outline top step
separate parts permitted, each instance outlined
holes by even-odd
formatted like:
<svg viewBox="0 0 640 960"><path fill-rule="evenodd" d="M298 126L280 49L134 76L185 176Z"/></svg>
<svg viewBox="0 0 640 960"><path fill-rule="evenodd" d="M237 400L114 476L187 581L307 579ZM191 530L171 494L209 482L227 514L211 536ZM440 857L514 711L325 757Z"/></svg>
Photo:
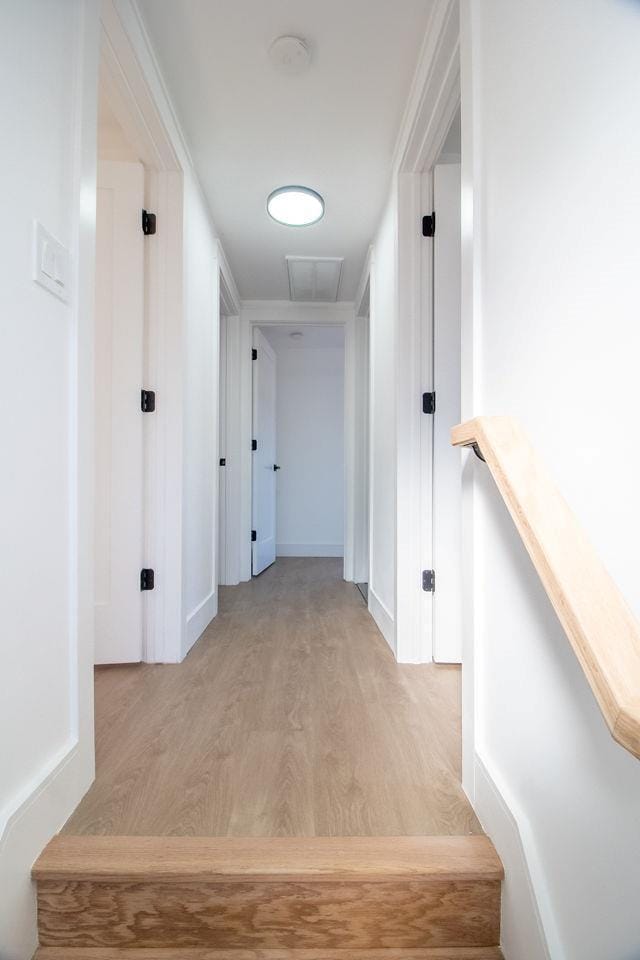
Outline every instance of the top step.
<svg viewBox="0 0 640 960"><path fill-rule="evenodd" d="M329 879L333 881L450 880L502 880L503 867L491 842L486 836L418 837L264 837L248 838L226 837L132 837L59 835L50 842L34 865L32 875L36 880L137 881L160 881L164 880L244 882L303 881Z"/></svg>

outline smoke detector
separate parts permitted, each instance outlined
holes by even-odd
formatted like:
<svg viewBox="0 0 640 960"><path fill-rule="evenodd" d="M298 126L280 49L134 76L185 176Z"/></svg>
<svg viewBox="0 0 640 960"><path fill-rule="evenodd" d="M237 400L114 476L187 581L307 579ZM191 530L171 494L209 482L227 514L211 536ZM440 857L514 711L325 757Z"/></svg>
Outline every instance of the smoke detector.
<svg viewBox="0 0 640 960"><path fill-rule="evenodd" d="M311 54L308 46L303 39L291 36L281 36L274 40L269 49L269 56L272 63L279 72L290 75L301 74L309 68L311 60Z"/></svg>

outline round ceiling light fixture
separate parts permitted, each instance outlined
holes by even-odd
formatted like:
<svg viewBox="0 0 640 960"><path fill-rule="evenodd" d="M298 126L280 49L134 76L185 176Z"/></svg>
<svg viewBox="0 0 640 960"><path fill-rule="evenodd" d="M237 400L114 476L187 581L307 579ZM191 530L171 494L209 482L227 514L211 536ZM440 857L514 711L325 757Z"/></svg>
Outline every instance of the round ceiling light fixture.
<svg viewBox="0 0 640 960"><path fill-rule="evenodd" d="M269 49L269 56L273 65L279 72L290 75L301 74L309 68L311 60L311 53L307 44L303 39L292 36L280 36L274 40Z"/></svg>
<svg viewBox="0 0 640 960"><path fill-rule="evenodd" d="M322 196L312 189L301 186L290 185L279 188L270 194L267 201L267 211L272 218L279 223L290 226L307 226L318 222L324 215L325 208Z"/></svg>

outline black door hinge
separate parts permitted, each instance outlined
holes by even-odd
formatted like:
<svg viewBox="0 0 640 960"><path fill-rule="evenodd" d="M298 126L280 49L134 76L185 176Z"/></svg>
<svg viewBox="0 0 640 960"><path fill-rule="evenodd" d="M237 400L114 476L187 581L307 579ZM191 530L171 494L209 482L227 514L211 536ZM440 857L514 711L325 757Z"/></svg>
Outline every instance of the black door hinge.
<svg viewBox="0 0 640 960"><path fill-rule="evenodd" d="M256 451L257 449L257 440L253 439L252 441L252 445L251 447L252 451Z"/></svg>
<svg viewBox="0 0 640 960"><path fill-rule="evenodd" d="M258 356L258 353L257 348L252 348L252 360L257 360Z"/></svg>
<svg viewBox="0 0 640 960"><path fill-rule="evenodd" d="M257 532L254 530L252 530L251 533L251 540L252 542L256 542L257 540Z"/></svg>
<svg viewBox="0 0 640 960"><path fill-rule="evenodd" d="M422 573L422 587L425 592L435 592L435 570L424 570Z"/></svg>
<svg viewBox="0 0 640 960"><path fill-rule="evenodd" d="M154 590L154 570L150 568L143 568L140 573L140 591Z"/></svg>
<svg viewBox="0 0 640 960"><path fill-rule="evenodd" d="M422 221L422 233L424 237L432 237L435 235L436 217L435 211L432 214L423 216Z"/></svg>
<svg viewBox="0 0 640 960"><path fill-rule="evenodd" d="M141 409L143 413L155 412L155 391L141 389Z"/></svg>
<svg viewBox="0 0 640 960"><path fill-rule="evenodd" d="M219 463L220 466L226 466L226 458L220 458Z"/></svg>
<svg viewBox="0 0 640 960"><path fill-rule="evenodd" d="M434 414L436 407L436 396L435 392L425 392L422 396L422 412L425 414Z"/></svg>
<svg viewBox="0 0 640 960"><path fill-rule="evenodd" d="M150 213L143 209L142 212L142 229L144 235L154 235L156 232L156 214Z"/></svg>

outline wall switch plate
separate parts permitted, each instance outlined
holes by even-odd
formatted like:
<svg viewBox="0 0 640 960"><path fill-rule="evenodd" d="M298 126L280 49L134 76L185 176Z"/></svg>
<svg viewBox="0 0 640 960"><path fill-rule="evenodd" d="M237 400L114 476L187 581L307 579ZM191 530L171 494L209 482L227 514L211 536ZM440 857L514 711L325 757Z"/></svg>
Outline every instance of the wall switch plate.
<svg viewBox="0 0 640 960"><path fill-rule="evenodd" d="M64 302L68 301L69 295L68 290L70 270L69 265L69 251L37 221L34 221L33 268L33 280L46 289Z"/></svg>

